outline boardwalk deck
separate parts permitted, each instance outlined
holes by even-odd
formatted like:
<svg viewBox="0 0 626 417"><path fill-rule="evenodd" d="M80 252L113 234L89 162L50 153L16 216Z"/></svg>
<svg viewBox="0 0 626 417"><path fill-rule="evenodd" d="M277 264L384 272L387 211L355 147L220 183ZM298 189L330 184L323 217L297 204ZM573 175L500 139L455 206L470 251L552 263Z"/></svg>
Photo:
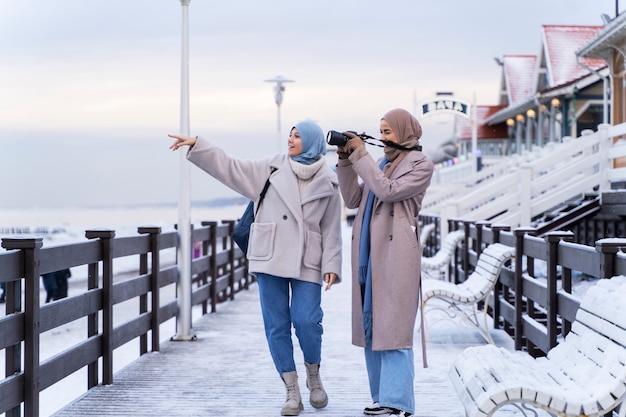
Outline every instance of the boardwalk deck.
<svg viewBox="0 0 626 417"><path fill-rule="evenodd" d="M235 301L222 304L217 313L202 317L194 323L193 333L197 336L197 341L164 343L160 352L145 355L116 373L113 385L97 387L54 414L54 417L111 416L153 417L157 416L180 417L211 416L278 416L285 396L283 385L273 366L265 340L258 298L257 286L253 285L250 290L239 294ZM298 370L305 409L300 415L334 417L363 416L362 410L370 401L362 349L350 345L350 286L347 281L323 293L324 322L325 330L323 343L322 378L329 395L329 405L324 409L315 411L308 403L308 391L305 386L305 372L301 355L296 347ZM456 355L469 346L485 344L473 327L457 327L449 322L441 322L429 331L428 352L429 368L422 369L418 331L415 336L416 370L415 388L417 409L415 415L421 417L463 417L463 409L447 376L449 367ZM501 331L492 331L496 345L512 348L512 340ZM502 409L500 416L520 416L516 409Z"/></svg>

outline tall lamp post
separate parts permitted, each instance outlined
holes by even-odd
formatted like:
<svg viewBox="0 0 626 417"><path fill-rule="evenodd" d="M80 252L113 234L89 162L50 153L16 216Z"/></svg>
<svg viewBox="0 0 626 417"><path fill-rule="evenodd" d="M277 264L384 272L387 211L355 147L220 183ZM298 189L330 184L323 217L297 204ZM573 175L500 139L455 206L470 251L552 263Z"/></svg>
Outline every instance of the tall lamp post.
<svg viewBox="0 0 626 417"><path fill-rule="evenodd" d="M505 151L505 155L509 155L512 154L513 144L512 146L511 141L515 139L515 121L513 118L509 118L506 120L506 124L508 129L508 138L509 140L507 144L507 148ZM510 148L510 153L509 151Z"/></svg>
<svg viewBox="0 0 626 417"><path fill-rule="evenodd" d="M560 100L555 96L551 101L550 113L549 132L549 141L554 142L558 141L556 133L557 114L560 104Z"/></svg>
<svg viewBox="0 0 626 417"><path fill-rule="evenodd" d="M478 117L476 94L474 92L473 96L471 121L472 131L472 136L471 138L472 142L471 147L472 145L472 152L474 156L473 161L473 166L472 171L475 175L478 170L478 158L480 155L478 148L477 139Z"/></svg>
<svg viewBox="0 0 626 417"><path fill-rule="evenodd" d="M534 120L535 122L536 113L534 109L528 109L526 113L527 117L526 130L526 149L529 153L532 149L533 139L532 134L533 136Z"/></svg>
<svg viewBox="0 0 626 417"><path fill-rule="evenodd" d="M519 156L520 155L522 154L521 143L521 139L523 124L525 119L523 115L522 114L518 114L517 116L516 114L516 152Z"/></svg>
<svg viewBox="0 0 626 417"><path fill-rule="evenodd" d="M177 298L178 302L178 310L176 326L177 333L171 340L184 341L196 339L191 334L191 297L192 293L191 280L191 233L190 210L191 203L190 166L185 152L180 152L180 162L179 213L177 228L179 239L177 258L178 256L178 263L179 281ZM190 0L180 0L182 8L182 38L181 61L181 91L180 114L180 135L190 136L189 115L189 71L188 58L189 54L188 15Z"/></svg>
<svg viewBox="0 0 626 417"><path fill-rule="evenodd" d="M543 135L545 115L547 111L546 105L540 104L537 111L536 130L536 137L538 146L543 147L544 145L544 139Z"/></svg>
<svg viewBox="0 0 626 417"><path fill-rule="evenodd" d="M275 98L275 102L277 106L277 136L278 152L280 153L282 148L281 143L282 138L281 131L281 118L280 107L282 103L283 99L283 94L285 90L285 86L282 84L289 82L294 82L294 80L289 80L279 75L271 79L265 80L263 81L268 82L275 82L276 84L274 87Z"/></svg>

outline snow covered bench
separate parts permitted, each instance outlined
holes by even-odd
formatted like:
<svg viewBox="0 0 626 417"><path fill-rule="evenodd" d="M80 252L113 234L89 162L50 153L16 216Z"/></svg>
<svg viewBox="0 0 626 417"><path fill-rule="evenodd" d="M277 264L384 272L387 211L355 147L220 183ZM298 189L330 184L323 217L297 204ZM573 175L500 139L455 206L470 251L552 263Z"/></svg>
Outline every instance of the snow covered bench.
<svg viewBox="0 0 626 417"><path fill-rule="evenodd" d="M433 233L434 232L436 227L435 223L430 223L421 227L420 234L420 244L422 248L426 247L429 238Z"/></svg>
<svg viewBox="0 0 626 417"><path fill-rule="evenodd" d="M457 247L464 237L464 231L458 230L449 233L443 240L440 250L431 257L422 257L421 264L421 270L423 273L424 278L433 277L436 273L436 279L440 277L443 269L449 265Z"/></svg>
<svg viewBox="0 0 626 417"><path fill-rule="evenodd" d="M493 243L486 247L479 256L475 269L465 281L459 284L444 281L428 279L422 280L422 308L425 314L433 310L440 310L445 312L447 318L461 317L477 328L482 337L489 343L493 343L489 330L486 307L484 313L484 329L480 326L477 316L477 304L484 301L485 305L488 305L490 295L497 281L502 266L515 255L515 248L498 243ZM440 300L444 302L443 306L433 303L434 300Z"/></svg>
<svg viewBox="0 0 626 417"><path fill-rule="evenodd" d="M570 333L543 358L533 358L526 353L518 351L513 352L490 345L470 347L457 357L450 369L449 375L464 407L467 417L492 416L504 404L513 404L521 410L531 405L544 410L554 416L603 416L620 405L626 396L626 315L623 310L626 297L626 277L620 276L601 280L587 291L582 300ZM626 415L626 407L619 406L619 417Z"/></svg>

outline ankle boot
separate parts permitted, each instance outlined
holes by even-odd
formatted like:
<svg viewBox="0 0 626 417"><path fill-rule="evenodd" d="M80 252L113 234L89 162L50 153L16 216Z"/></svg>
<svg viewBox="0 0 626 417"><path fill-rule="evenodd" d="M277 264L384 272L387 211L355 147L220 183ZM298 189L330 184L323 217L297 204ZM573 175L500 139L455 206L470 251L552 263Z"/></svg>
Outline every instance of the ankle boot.
<svg viewBox="0 0 626 417"><path fill-rule="evenodd" d="M303 405L301 400L301 396L298 384L296 371L292 371L283 373L283 379L286 389L286 401L281 411L281 416L297 416L303 408Z"/></svg>
<svg viewBox="0 0 626 417"><path fill-rule="evenodd" d="M319 372L320 364L310 364L305 362L305 364L307 375L307 380L306 385L310 392L310 404L315 408L323 408L327 406L328 402L328 398L323 386L320 377Z"/></svg>

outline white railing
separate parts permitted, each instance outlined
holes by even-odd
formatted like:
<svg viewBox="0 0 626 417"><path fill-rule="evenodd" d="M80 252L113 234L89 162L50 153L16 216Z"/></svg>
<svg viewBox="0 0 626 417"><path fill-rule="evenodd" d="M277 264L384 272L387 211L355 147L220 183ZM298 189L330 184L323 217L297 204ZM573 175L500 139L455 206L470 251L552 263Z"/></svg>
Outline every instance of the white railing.
<svg viewBox="0 0 626 417"><path fill-rule="evenodd" d="M506 224L513 228L531 225L531 219L567 201L597 190L606 191L611 190L611 183L626 181L626 168L614 168L614 165L626 166L626 140L613 140L626 134L626 123L614 126L600 125L597 132L586 131L578 138L565 137L561 143L550 144L542 148L505 158L474 174L444 184L438 179L427 192L422 205L422 213L441 216L442 227L446 227L448 218L458 218L473 220L489 220L494 224Z"/></svg>

